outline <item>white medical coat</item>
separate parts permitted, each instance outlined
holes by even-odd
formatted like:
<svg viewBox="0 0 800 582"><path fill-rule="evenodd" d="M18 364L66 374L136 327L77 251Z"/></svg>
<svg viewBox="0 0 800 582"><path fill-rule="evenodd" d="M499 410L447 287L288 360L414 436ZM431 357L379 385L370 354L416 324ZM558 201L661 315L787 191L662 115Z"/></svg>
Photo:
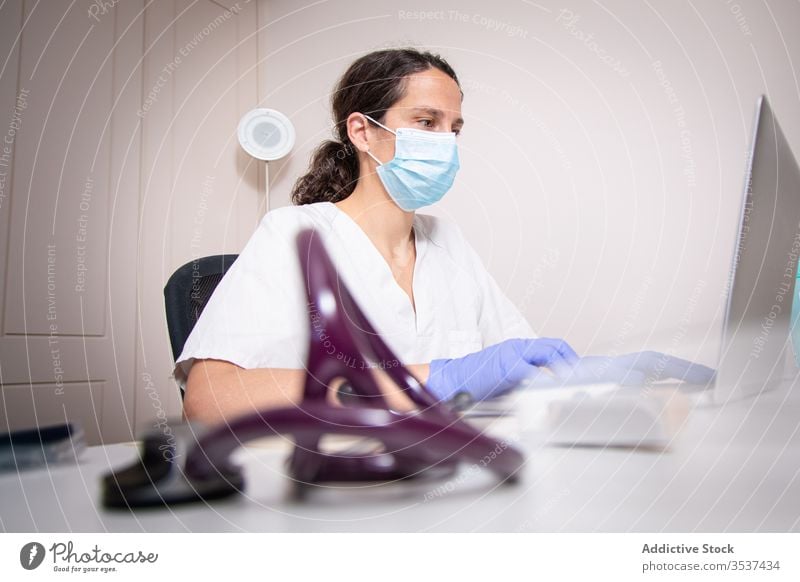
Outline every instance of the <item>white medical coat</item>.
<svg viewBox="0 0 800 582"><path fill-rule="evenodd" d="M310 334L306 290L297 256L296 235L302 228L316 228L340 276L370 322L401 362L408 364L427 363L434 359L459 357L512 337L537 337L527 321L499 287L454 223L434 216L415 214L413 226L417 254L412 283L416 309L394 278L386 261L359 225L331 202L277 208L266 214L234 264L220 282L186 342L175 368L175 378L183 388L194 359L212 358L231 362L243 368L305 368Z"/></svg>

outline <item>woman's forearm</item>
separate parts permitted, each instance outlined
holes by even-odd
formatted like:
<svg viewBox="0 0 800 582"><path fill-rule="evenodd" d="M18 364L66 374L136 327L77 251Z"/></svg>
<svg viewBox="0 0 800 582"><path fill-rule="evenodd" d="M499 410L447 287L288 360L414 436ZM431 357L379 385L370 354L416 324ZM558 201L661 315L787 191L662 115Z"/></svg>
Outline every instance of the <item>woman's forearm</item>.
<svg viewBox="0 0 800 582"><path fill-rule="evenodd" d="M209 359L196 361L191 368L187 381L184 402L184 411L187 419L201 421L208 424L215 424L249 412L272 408L278 408L297 405L301 400L302 390L305 374L303 370L291 369L245 369L226 361Z"/></svg>
<svg viewBox="0 0 800 582"><path fill-rule="evenodd" d="M298 405L301 401L306 371L301 369L281 369L275 368L245 369L226 361L208 359L197 361L193 364L187 382L184 403L184 412L187 419L201 421L208 424L216 424L250 412ZM389 408L401 411L413 410L414 406L384 372L373 371L373 376L386 397ZM429 364L413 364L406 367L419 382L427 381ZM337 404L336 392L343 379L335 379L331 384L328 399L331 404Z"/></svg>

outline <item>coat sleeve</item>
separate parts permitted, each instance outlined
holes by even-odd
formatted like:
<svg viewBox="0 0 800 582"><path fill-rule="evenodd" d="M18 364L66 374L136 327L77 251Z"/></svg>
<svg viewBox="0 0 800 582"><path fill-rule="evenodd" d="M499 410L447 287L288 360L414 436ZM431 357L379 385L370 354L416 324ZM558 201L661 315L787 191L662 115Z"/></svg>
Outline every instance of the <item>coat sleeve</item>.
<svg viewBox="0 0 800 582"><path fill-rule="evenodd" d="M303 368L308 350L309 329L304 299L306 294L297 257L295 237L303 225L302 215L277 209L266 214L239 256L218 285L193 329L176 363L174 374L182 389L194 360L206 358L224 360L245 368Z"/></svg>

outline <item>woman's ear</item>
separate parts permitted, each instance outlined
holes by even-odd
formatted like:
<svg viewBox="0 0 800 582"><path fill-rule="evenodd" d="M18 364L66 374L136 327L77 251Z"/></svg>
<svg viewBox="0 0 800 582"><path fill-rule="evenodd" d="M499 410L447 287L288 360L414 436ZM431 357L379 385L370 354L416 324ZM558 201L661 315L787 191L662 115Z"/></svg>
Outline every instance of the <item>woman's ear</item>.
<svg viewBox="0 0 800 582"><path fill-rule="evenodd" d="M369 123L365 116L361 113L353 112L348 117L346 121L347 127L347 134L352 144L360 151L365 152L369 150L369 143L367 133Z"/></svg>

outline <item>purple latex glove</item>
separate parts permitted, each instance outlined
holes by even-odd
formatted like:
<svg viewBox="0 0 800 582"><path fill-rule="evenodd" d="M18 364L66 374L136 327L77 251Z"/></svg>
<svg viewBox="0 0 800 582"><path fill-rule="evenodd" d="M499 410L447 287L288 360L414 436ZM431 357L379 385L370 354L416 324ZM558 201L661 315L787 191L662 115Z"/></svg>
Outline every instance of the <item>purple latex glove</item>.
<svg viewBox="0 0 800 582"><path fill-rule="evenodd" d="M585 356L564 372L554 377L537 377L530 382L533 387L548 387L579 384L611 382L626 386L642 386L665 379L671 378L693 384L707 384L713 380L716 371L709 367L655 351L643 351L613 357L603 356Z"/></svg>
<svg viewBox="0 0 800 582"><path fill-rule="evenodd" d="M510 339L460 358L433 360L430 364L430 374L426 385L440 401L449 400L460 392L466 392L476 401L498 396L514 388L523 381L533 379L547 373L540 371L539 367L547 367L560 376L567 375L570 367L580 359L572 348L563 340L551 338L538 338L534 339Z"/></svg>

